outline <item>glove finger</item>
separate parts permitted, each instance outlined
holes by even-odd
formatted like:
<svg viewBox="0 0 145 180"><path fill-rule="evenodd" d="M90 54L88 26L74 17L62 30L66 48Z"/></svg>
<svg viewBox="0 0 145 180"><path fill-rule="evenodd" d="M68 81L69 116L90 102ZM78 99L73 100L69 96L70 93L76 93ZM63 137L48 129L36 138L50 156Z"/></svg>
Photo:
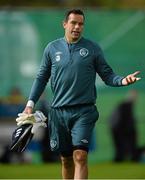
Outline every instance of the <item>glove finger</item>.
<svg viewBox="0 0 145 180"><path fill-rule="evenodd" d="M34 123L31 131L34 135L35 134L39 128L40 127L45 127L46 129L47 125L45 122L37 122L39 123Z"/></svg>
<svg viewBox="0 0 145 180"><path fill-rule="evenodd" d="M18 116L21 117L26 117L24 118L35 116L32 114L22 113L18 113Z"/></svg>
<svg viewBox="0 0 145 180"><path fill-rule="evenodd" d="M23 116L16 118L16 122L28 120L35 122L35 120L34 116L30 116L26 115L28 116Z"/></svg>
<svg viewBox="0 0 145 180"><path fill-rule="evenodd" d="M24 117L26 118L30 115L25 113L20 113L19 112L18 117Z"/></svg>
<svg viewBox="0 0 145 180"><path fill-rule="evenodd" d="M34 114L36 121L37 122L46 121L47 118L45 116L41 111L36 111L36 113Z"/></svg>
<svg viewBox="0 0 145 180"><path fill-rule="evenodd" d="M22 116L26 115L26 113L18 113L18 116Z"/></svg>
<svg viewBox="0 0 145 180"><path fill-rule="evenodd" d="M35 123L30 120L26 120L21 123L23 124L32 124Z"/></svg>
<svg viewBox="0 0 145 180"><path fill-rule="evenodd" d="M16 122L19 123L23 124L27 124L27 123L31 124L35 123L35 121L34 117L25 118L21 117L17 118L16 117Z"/></svg>
<svg viewBox="0 0 145 180"><path fill-rule="evenodd" d="M22 117L18 117L17 119L16 117L16 122L23 121L27 119L28 118Z"/></svg>
<svg viewBox="0 0 145 180"><path fill-rule="evenodd" d="M34 135L40 126L40 123L34 123L32 128L31 131Z"/></svg>
<svg viewBox="0 0 145 180"><path fill-rule="evenodd" d="M17 126L20 126L24 123L21 121L17 123Z"/></svg>
<svg viewBox="0 0 145 180"><path fill-rule="evenodd" d="M36 122L35 117L33 116L29 117L25 120L28 120L34 123Z"/></svg>
<svg viewBox="0 0 145 180"><path fill-rule="evenodd" d="M43 120L43 119L47 119L45 115L41 112L38 112L38 116Z"/></svg>
<svg viewBox="0 0 145 180"><path fill-rule="evenodd" d="M42 124L42 126L46 128L47 126L48 125L44 122L40 123Z"/></svg>
<svg viewBox="0 0 145 180"><path fill-rule="evenodd" d="M24 120L26 121L21 121L17 122L17 126L20 126L26 124L31 124L35 123L29 120Z"/></svg>

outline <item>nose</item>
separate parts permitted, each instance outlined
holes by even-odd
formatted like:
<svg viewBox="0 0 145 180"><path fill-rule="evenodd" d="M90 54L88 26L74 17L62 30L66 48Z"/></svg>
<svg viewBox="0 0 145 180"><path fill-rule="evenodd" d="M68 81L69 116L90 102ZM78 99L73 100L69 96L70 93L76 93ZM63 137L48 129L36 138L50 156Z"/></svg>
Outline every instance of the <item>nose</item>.
<svg viewBox="0 0 145 180"><path fill-rule="evenodd" d="M80 26L77 22L75 25L76 30L77 29L81 28L80 27Z"/></svg>

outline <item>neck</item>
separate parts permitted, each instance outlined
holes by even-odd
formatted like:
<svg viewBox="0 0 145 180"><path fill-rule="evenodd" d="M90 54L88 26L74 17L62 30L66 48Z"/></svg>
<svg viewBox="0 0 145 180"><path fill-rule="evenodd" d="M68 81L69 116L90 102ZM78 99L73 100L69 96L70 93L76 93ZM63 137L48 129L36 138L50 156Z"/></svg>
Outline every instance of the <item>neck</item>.
<svg viewBox="0 0 145 180"><path fill-rule="evenodd" d="M72 40L68 39L65 35L65 41L66 39L67 43L71 44L69 43L76 43L82 38L80 37L76 40Z"/></svg>

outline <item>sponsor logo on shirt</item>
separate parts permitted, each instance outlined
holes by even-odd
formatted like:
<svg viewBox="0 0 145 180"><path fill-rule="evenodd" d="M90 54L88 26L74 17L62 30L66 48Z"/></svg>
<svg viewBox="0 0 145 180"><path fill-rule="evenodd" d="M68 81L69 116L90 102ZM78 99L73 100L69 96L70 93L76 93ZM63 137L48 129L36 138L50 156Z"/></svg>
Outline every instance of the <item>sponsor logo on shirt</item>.
<svg viewBox="0 0 145 180"><path fill-rule="evenodd" d="M56 140L51 140L50 143L51 148L54 149L57 145L57 144Z"/></svg>
<svg viewBox="0 0 145 180"><path fill-rule="evenodd" d="M83 139L80 141L86 144L88 143L88 140L84 139Z"/></svg>
<svg viewBox="0 0 145 180"><path fill-rule="evenodd" d="M81 49L80 50L80 54L82 57L86 57L87 56L89 52L88 49L84 48L83 48Z"/></svg>
<svg viewBox="0 0 145 180"><path fill-rule="evenodd" d="M61 57L60 59L60 55L63 53L59 51L55 53L55 59L57 62L60 61Z"/></svg>

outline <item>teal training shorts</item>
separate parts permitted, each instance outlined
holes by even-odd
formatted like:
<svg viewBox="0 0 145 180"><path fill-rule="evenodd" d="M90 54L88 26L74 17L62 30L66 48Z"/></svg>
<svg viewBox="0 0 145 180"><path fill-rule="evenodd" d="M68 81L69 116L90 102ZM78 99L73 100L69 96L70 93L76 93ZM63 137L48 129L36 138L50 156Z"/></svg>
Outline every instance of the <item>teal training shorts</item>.
<svg viewBox="0 0 145 180"><path fill-rule="evenodd" d="M90 140L92 133L93 129L95 126L95 124L98 119L99 115L97 109L95 105L83 105L77 106L79 105L76 106L67 107L55 108L51 108L49 116L49 124L48 122L50 137L50 146L52 151L56 151L55 150L59 151L62 156L67 156L72 155L73 150L76 149L82 149L88 152Z"/></svg>

